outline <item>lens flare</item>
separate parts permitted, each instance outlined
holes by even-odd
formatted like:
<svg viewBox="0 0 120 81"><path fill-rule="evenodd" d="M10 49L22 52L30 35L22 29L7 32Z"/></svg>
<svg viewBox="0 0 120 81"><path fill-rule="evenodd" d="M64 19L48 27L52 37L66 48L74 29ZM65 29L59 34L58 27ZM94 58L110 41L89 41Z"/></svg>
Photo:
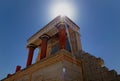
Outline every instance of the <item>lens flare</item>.
<svg viewBox="0 0 120 81"><path fill-rule="evenodd" d="M50 14L52 18L55 18L57 16L65 16L69 17L73 19L75 16L75 7L72 3L66 2L56 2L52 4L51 5L50 10Z"/></svg>

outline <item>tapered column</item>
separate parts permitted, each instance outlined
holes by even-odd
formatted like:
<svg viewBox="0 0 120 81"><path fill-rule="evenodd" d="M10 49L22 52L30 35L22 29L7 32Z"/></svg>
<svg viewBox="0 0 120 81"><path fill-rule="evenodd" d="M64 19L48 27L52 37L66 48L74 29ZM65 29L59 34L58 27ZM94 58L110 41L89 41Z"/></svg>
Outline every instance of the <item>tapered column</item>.
<svg viewBox="0 0 120 81"><path fill-rule="evenodd" d="M32 64L33 55L34 53L34 49L37 47L35 45L31 44L28 46L29 49L27 62L26 66L28 67L28 66Z"/></svg>
<svg viewBox="0 0 120 81"><path fill-rule="evenodd" d="M57 26L59 33L59 39L60 49L65 49L66 47L66 40L67 36L66 35L65 23L61 23Z"/></svg>
<svg viewBox="0 0 120 81"><path fill-rule="evenodd" d="M41 49L40 60L46 57L47 45L47 44L49 37L48 35L43 35L39 38L42 40L41 47Z"/></svg>
<svg viewBox="0 0 120 81"><path fill-rule="evenodd" d="M17 65L19 66L16 66L16 71L14 72L17 72L21 70L21 66Z"/></svg>

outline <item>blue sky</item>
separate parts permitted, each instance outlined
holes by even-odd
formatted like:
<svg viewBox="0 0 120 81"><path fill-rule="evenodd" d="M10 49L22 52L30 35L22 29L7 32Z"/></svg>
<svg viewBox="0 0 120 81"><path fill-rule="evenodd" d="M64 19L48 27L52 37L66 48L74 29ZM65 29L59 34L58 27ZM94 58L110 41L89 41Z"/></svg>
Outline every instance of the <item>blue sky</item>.
<svg viewBox="0 0 120 81"><path fill-rule="evenodd" d="M21 65L23 69L24 68L25 68L27 57L28 51L26 47L27 39L36 32L43 27L49 22L52 20L49 13L49 5L55 1L57 0L0 0L0 79L4 78L9 73L14 73L17 65ZM77 7L76 18L72 19L76 24L80 26L80 30L82 43L83 50L90 53L95 56L103 58L105 62L105 64L111 71L111 69L115 69L119 74L120 72L120 59L119 61L120 55L120 5L120 0L68 0L67 1L73 3ZM34 59L35 61L35 58L37 54L35 54ZM66 1L66 0L61 0L62 1Z"/></svg>

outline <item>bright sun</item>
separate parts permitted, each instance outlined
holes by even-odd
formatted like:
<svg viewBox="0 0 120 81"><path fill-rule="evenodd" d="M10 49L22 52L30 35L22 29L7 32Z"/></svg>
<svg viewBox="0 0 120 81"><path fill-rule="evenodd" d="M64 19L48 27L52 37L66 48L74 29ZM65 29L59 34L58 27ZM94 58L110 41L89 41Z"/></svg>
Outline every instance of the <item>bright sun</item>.
<svg viewBox="0 0 120 81"><path fill-rule="evenodd" d="M61 16L67 16L71 18L73 18L75 14L75 9L73 5L69 3L64 3L66 2L62 3L64 2L60 3L61 2L52 4L50 11L50 14L52 17L53 18L60 15Z"/></svg>

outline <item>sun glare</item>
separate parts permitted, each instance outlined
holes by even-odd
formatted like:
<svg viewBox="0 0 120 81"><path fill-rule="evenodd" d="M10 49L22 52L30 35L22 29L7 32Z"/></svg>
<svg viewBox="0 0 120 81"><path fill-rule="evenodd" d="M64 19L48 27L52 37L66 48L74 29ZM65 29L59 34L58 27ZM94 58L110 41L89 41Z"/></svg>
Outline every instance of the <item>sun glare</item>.
<svg viewBox="0 0 120 81"><path fill-rule="evenodd" d="M62 3L59 2L57 3L52 4L52 5L50 9L50 14L52 18L56 18L55 17L60 15L61 16L67 16L71 18L74 18L75 13L75 9L73 5L69 3L62 2Z"/></svg>

